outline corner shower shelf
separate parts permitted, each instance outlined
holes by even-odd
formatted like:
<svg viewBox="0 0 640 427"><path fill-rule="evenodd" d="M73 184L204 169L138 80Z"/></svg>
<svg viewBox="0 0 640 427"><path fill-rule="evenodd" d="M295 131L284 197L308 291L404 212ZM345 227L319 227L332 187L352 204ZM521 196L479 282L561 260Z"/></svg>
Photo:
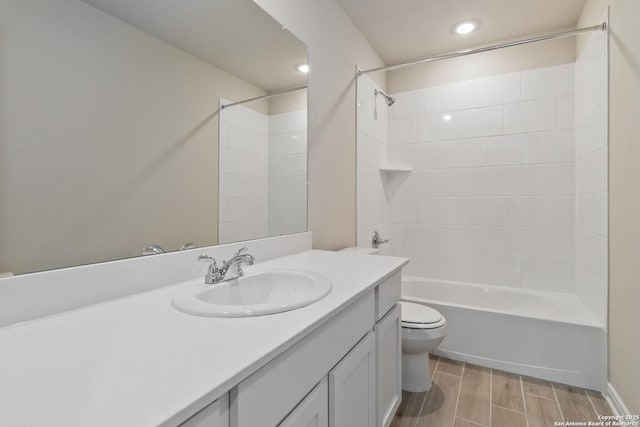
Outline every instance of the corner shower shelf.
<svg viewBox="0 0 640 427"><path fill-rule="evenodd" d="M413 171L413 169L408 167L407 167L406 167L384 166L386 167L380 167L379 169L381 173L389 173L387 174L394 173L408 173Z"/></svg>

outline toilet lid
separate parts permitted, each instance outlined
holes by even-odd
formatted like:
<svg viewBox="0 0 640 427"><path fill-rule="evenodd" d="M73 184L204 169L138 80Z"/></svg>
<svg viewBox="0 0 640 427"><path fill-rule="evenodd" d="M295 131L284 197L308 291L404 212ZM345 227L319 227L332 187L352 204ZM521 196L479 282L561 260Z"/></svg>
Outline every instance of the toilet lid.
<svg viewBox="0 0 640 427"><path fill-rule="evenodd" d="M407 302L400 302L401 306L402 326L408 328L422 329L440 327L444 322L444 317L435 309L419 304Z"/></svg>

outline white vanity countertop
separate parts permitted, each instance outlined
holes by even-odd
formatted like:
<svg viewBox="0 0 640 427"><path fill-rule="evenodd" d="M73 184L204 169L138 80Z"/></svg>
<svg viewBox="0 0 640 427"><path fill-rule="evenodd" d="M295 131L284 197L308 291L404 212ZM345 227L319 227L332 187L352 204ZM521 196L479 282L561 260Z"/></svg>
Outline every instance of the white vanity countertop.
<svg viewBox="0 0 640 427"><path fill-rule="evenodd" d="M349 252L308 251L256 264L244 270L248 273L262 270L283 268L316 271L329 277L333 283L333 291L321 301L301 309L262 317L229 319L197 317L179 312L170 305L174 295L184 284L167 287L6 328L0 330L0 426L65 426L137 426L173 425L222 394L328 319L349 303L406 263L406 258L372 256Z"/></svg>

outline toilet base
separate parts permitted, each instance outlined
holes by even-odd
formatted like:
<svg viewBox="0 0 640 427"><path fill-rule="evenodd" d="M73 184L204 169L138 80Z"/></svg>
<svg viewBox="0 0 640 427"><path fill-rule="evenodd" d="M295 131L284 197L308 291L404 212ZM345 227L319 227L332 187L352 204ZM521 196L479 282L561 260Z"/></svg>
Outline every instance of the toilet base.
<svg viewBox="0 0 640 427"><path fill-rule="evenodd" d="M428 353L414 354L408 354L402 353L402 389L409 392L424 392L430 390L432 386L431 371L429 361Z"/></svg>

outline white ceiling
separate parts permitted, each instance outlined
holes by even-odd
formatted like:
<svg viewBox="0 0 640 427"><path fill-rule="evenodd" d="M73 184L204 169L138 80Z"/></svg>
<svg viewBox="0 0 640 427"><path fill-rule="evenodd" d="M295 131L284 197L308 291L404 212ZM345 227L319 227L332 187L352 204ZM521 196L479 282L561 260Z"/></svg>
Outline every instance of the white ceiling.
<svg viewBox="0 0 640 427"><path fill-rule="evenodd" d="M586 0L338 0L356 25L388 66L420 59L433 55L511 39L538 33L544 33L576 28L576 24ZM465 36L455 35L451 30L455 24L466 19L475 19L480 21L480 27L474 32Z"/></svg>
<svg viewBox="0 0 640 427"><path fill-rule="evenodd" d="M251 0L83 0L95 7L151 35L188 52L267 91L290 87L306 82L306 76L296 71L294 65L307 62L306 46L286 30Z"/></svg>

